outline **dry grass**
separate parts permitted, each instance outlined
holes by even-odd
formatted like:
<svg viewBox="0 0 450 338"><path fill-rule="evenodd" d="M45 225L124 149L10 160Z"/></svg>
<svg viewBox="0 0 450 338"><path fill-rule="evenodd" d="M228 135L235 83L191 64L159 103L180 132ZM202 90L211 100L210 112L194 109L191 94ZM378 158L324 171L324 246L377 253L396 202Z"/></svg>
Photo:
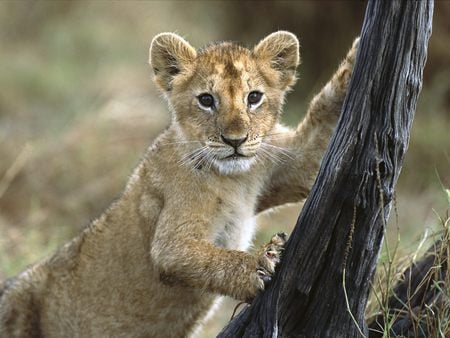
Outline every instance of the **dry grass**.
<svg viewBox="0 0 450 338"><path fill-rule="evenodd" d="M394 251L388 261L381 261L375 278L371 297L367 309L367 316L371 325L371 337L381 337L385 338L398 337L408 332L415 337L434 337L445 338L450 336L450 277L448 270L450 259L450 218L447 211L446 216L438 219L441 224L441 230L431 235L425 235L415 251L406 256L396 257Z"/></svg>

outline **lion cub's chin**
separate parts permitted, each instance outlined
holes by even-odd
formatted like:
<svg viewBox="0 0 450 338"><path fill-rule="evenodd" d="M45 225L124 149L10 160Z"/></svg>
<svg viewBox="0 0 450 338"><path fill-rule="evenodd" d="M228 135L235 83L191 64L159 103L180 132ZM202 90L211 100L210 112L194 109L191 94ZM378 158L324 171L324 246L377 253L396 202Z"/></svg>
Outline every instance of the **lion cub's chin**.
<svg viewBox="0 0 450 338"><path fill-rule="evenodd" d="M229 175L243 173L249 171L252 166L256 161L256 157L234 157L236 158L220 159L215 159L213 163L214 167L217 169L220 174L225 175Z"/></svg>

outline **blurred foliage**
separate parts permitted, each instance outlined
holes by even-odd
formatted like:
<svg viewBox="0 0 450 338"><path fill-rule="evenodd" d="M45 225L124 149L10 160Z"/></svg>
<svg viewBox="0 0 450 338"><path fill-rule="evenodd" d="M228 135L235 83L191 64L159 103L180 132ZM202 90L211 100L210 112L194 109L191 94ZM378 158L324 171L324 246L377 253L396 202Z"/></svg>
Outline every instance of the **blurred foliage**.
<svg viewBox="0 0 450 338"><path fill-rule="evenodd" d="M284 120L287 124L295 124L304 113L310 100L331 74L361 29L366 3L361 1L198 1L1 1L0 7L0 196L0 279L16 273L29 264L47 254L76 233L103 210L120 191L133 167L148 144L170 122L167 108L152 84L150 68L147 64L149 43L154 35L163 31L178 32L198 48L212 40L235 40L251 46L266 35L278 29L290 30L300 38L302 63L299 72L299 82L288 98ZM450 186L450 40L450 1L436 1L433 28L423 86L404 169L399 181L397 193L398 222L406 248L411 248L424 229L437 223L432 210L443 213L447 207L443 186ZM261 218L261 241L280 228L289 229L295 221L299 206L294 206ZM229 306L206 328L205 336L212 336L230 316Z"/></svg>

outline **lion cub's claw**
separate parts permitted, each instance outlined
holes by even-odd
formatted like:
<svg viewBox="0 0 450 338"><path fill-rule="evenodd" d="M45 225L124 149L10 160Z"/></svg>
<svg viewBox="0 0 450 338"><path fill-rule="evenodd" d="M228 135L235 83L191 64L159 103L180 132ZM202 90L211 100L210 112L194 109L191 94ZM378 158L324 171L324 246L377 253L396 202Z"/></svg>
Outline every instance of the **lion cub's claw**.
<svg viewBox="0 0 450 338"><path fill-rule="evenodd" d="M263 246L261 254L259 255L258 262L257 272L258 276L265 284L269 283L272 279L272 275L274 274L276 265L280 263L281 255L285 244L287 240L287 234L283 232L279 232L272 237L269 243Z"/></svg>
<svg viewBox="0 0 450 338"><path fill-rule="evenodd" d="M264 285L269 284L267 283L271 282L272 278L267 272L262 269L258 268L260 269L257 269L257 274L260 280L261 279L263 281Z"/></svg>

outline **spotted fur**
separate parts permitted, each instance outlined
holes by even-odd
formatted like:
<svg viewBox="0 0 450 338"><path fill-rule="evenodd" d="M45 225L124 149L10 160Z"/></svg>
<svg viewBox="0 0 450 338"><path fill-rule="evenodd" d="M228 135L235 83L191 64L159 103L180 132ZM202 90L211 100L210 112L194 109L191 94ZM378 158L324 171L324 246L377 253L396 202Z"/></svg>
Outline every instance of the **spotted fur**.
<svg viewBox="0 0 450 338"><path fill-rule="evenodd" d="M309 193L323 154L340 113L356 50L355 44L331 80L313 100L305 118L295 130L284 127L278 122L285 96L296 80L295 72L300 61L298 40L292 33L275 32L264 39L251 50L232 43L218 43L197 51L180 37L168 32L154 37L150 51L150 61L154 74L154 81L167 100L173 117L171 125L151 146L131 177L121 197L78 236L45 261L36 264L3 285L0 294L0 337L184 337L193 333L208 313L218 295L226 295L249 302L269 282L279 260L286 238L285 234L276 234L256 256L245 251L251 243L255 228L255 213L282 204L301 200ZM199 102L199 95L213 95L215 106L206 107ZM250 104L249 95L253 90L262 94L261 100Z"/></svg>

